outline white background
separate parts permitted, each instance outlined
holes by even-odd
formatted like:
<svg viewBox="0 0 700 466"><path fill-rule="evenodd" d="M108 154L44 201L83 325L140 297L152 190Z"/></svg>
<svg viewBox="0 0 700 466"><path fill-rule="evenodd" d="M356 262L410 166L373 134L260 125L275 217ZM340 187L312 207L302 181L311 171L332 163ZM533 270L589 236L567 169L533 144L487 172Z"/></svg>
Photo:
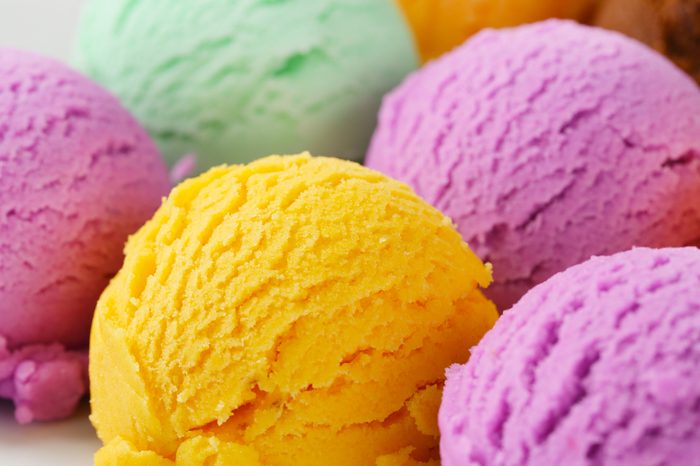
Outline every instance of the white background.
<svg viewBox="0 0 700 466"><path fill-rule="evenodd" d="M72 51L72 45L81 7L85 0L0 0L0 46L26 49L35 51L68 62Z"/></svg>
<svg viewBox="0 0 700 466"><path fill-rule="evenodd" d="M70 419L55 423L36 423L25 426L18 426L13 417L13 405L3 400L0 404L0 465L5 466L87 466L92 465L92 456L99 446L99 442L87 418L89 413L87 403L82 404L75 416Z"/></svg>
<svg viewBox="0 0 700 466"><path fill-rule="evenodd" d="M92 464L92 455L99 445L94 432L87 419L88 408L86 403L82 405L80 411L71 419L57 423L39 423L26 426L18 426L13 419L13 408L10 402L0 400L0 466L87 466ZM10 47L31 50L69 63L72 53L73 41L81 7L85 0L0 0L0 47Z"/></svg>

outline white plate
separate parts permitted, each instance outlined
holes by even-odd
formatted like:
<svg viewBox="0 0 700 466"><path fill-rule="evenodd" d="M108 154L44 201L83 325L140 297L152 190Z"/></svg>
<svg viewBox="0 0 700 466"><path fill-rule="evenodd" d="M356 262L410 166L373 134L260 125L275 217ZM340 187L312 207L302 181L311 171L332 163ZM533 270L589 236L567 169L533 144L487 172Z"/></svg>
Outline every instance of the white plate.
<svg viewBox="0 0 700 466"><path fill-rule="evenodd" d="M93 464L92 458L95 451L99 448L100 444L88 419L89 410L86 402L82 404L76 415L67 420L53 423L36 423L25 426L20 426L14 421L12 404L3 400L0 404L0 465L5 466L89 466Z"/></svg>

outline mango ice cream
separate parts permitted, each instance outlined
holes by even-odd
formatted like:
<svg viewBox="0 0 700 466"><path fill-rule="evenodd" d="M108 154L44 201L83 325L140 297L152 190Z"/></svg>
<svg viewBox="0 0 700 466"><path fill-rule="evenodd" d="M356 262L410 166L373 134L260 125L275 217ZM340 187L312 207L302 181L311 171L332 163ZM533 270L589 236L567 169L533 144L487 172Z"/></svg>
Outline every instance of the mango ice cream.
<svg viewBox="0 0 700 466"><path fill-rule="evenodd" d="M245 166L219 166L178 186L150 221L127 242L125 264L99 300L93 325L90 354L92 421L105 445L96 455L96 465L283 465L436 464L438 445L437 412L447 365L468 360L468 351L496 321L496 308L478 290L491 282L491 272L466 245L450 221L403 184L354 163L306 155L269 157Z"/></svg>
<svg viewBox="0 0 700 466"><path fill-rule="evenodd" d="M469 37L485 28L501 28L539 21L550 18L567 18L581 20L588 18L597 0L417 0L398 0L406 18L411 27L422 59L426 61L437 57L461 44Z"/></svg>

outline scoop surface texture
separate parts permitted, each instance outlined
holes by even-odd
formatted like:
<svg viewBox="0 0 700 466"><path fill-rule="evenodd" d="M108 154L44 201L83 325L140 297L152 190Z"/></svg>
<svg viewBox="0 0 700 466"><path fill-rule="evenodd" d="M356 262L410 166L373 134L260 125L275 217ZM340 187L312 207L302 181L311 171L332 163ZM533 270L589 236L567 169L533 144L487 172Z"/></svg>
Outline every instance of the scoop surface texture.
<svg viewBox="0 0 700 466"><path fill-rule="evenodd" d="M114 92L148 129L171 164L189 152L196 154L200 171L222 163L243 163L268 154L307 150L320 153L332 153L359 161L365 154L382 96L417 66L418 59L409 29L393 0L206 0L174 2L167 0L91 0L86 6L79 34L76 59L79 68Z"/></svg>
<svg viewBox="0 0 700 466"><path fill-rule="evenodd" d="M218 167L179 185L150 222L128 241L125 265L101 297L93 326L90 359L93 423L106 446L97 454L96 464L127 464L113 461L161 461L165 464L357 465L399 459L426 461L437 458L437 413L445 367L453 361L465 361L469 350L497 318L495 308L477 289L490 283L490 271L465 245L449 220L416 196L408 187L349 161L301 156L269 157L246 166Z"/></svg>
<svg viewBox="0 0 700 466"><path fill-rule="evenodd" d="M606 257L597 257L564 271L535 288L502 317L474 350L466 366L454 365L449 370L439 418L443 466L482 465L535 465L542 466L567 465L646 466L695 464L700 456L700 386L696 383L700 375L700 249L688 248L647 249L640 248Z"/></svg>
<svg viewBox="0 0 700 466"><path fill-rule="evenodd" d="M169 188L165 164L147 134L117 101L103 89L61 64L26 52L0 48L0 396L14 399L18 408L18 419L51 419L69 414L67 407L85 391L85 354L71 352L87 345L92 314L100 293L121 265L123 245L127 237L152 215Z"/></svg>
<svg viewBox="0 0 700 466"><path fill-rule="evenodd" d="M507 309L530 288L555 273L595 255L618 252L636 245L658 247L697 244L700 237L700 93L696 84L662 56L619 34L564 21L553 20L517 28L482 32L462 46L412 75L385 99L366 164L412 186L418 194L453 219L468 245L483 259L494 264L494 284L487 292L501 310Z"/></svg>

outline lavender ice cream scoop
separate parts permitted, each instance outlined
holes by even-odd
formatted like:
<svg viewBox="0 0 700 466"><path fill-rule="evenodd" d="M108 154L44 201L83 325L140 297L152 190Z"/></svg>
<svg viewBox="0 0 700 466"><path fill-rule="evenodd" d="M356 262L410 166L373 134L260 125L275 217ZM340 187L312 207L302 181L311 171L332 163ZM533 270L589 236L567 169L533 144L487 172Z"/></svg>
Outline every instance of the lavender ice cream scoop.
<svg viewBox="0 0 700 466"><path fill-rule="evenodd" d="M14 399L19 422L55 419L71 413L77 401L86 391L86 349L93 310L101 291L121 265L123 245L127 237L153 214L170 187L166 165L146 132L110 94L81 75L54 61L16 50L0 49L0 397Z"/></svg>
<svg viewBox="0 0 700 466"><path fill-rule="evenodd" d="M507 311L473 351L466 365L449 367L439 418L442 466L488 465L493 466L522 466L587 465L628 466L697 465L700 455L700 249L691 247L659 249L640 248L606 257L597 257L562 272L531 290L513 308Z"/></svg>
<svg viewBox="0 0 700 466"><path fill-rule="evenodd" d="M467 242L483 259L494 263L494 283L488 292L502 310L508 308L527 290L557 272L597 254L609 254L637 246L683 246L697 243L700 233L700 92L693 82L666 59L650 49L619 34L564 21L554 20L511 29L483 31L459 48L421 69L385 98L366 164L411 185L420 195L452 218Z"/></svg>

